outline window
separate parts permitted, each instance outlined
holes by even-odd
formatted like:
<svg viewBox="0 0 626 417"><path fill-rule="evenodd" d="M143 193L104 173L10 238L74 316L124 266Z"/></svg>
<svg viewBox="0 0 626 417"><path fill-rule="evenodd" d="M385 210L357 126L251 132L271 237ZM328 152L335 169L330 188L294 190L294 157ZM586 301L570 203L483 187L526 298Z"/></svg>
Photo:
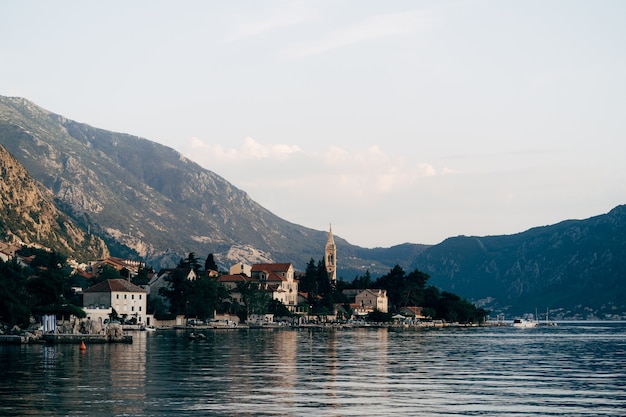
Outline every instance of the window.
<svg viewBox="0 0 626 417"><path fill-rule="evenodd" d="M140 293L139 298L140 301L142 299L142 295Z"/></svg>
<svg viewBox="0 0 626 417"><path fill-rule="evenodd" d="M119 294L116 294L116 298L119 299Z"/></svg>
<svg viewBox="0 0 626 417"><path fill-rule="evenodd" d="M139 311L142 311L142 307L140 305L139 307Z"/></svg>
<svg viewBox="0 0 626 417"><path fill-rule="evenodd" d="M131 297L131 299L135 300L134 299L134 294L132 294Z"/></svg>
<svg viewBox="0 0 626 417"><path fill-rule="evenodd" d="M127 294L124 294L124 299L127 299Z"/></svg>
<svg viewBox="0 0 626 417"><path fill-rule="evenodd" d="M131 311L134 311L134 306L131 306Z"/></svg>

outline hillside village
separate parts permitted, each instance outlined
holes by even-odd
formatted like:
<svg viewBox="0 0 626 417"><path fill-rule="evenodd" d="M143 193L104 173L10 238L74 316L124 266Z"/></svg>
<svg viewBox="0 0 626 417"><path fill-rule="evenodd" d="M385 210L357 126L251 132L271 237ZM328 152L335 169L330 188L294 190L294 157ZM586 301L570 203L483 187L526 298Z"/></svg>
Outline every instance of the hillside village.
<svg viewBox="0 0 626 417"><path fill-rule="evenodd" d="M0 96L0 195L0 240L34 242L77 259L140 259L157 269L174 265L190 251L214 254L224 272L241 259L249 265L279 261L294 264L299 293L306 293L314 302L307 303L325 317L337 305L350 306L342 293L345 288L373 289L383 288L387 291L389 312L397 313L402 307L417 306L436 310L444 320L475 320L472 310L447 311L446 303L458 304L458 300L440 300L441 293L424 300L426 288L417 288L419 296L402 299L401 291L392 290L393 282L379 283L380 278L390 274L402 282L407 274L395 266L427 272L431 279L428 285L454 292L499 316L517 316L539 308L557 319L623 319L626 315L623 275L626 247L624 243L626 205L617 206L607 213L580 220L567 220L509 235L451 237L435 245L405 243L388 248L362 248L336 236L341 252L337 292L320 300L317 296L330 293L323 281L319 289L300 279L311 255L321 253L326 237L326 232L293 224L271 213L223 178L183 157L176 151L145 139L91 127L52 113L25 99ZM378 277L369 283L342 282L343 278L360 280L371 273ZM184 312L184 307L175 302L173 307ZM86 290L88 281L83 281L81 287Z"/></svg>
<svg viewBox="0 0 626 417"><path fill-rule="evenodd" d="M31 327L41 324L43 332L58 332L57 323L70 321L72 325L63 327L61 331L72 333L102 333L110 324L117 324L127 329L166 328L197 326L217 327L295 325L324 322L373 321L390 321L394 318L413 322L440 316L434 309L412 304L407 297L403 306L390 299L387 288L376 286L368 275L348 284L336 278L337 254L331 228L324 252L324 259L316 264L312 258L306 272L297 272L291 263L261 263L249 265L240 261L220 273L210 254L203 267L192 252L174 268L166 268L156 271L137 261L111 257L82 264L68 258L66 265L70 271L67 279L71 282L68 295L58 295L64 303L74 302L76 310L55 310L62 302L56 301L33 309L34 316L30 320ZM32 244L26 249L18 245L0 244L0 259L5 266L13 264L18 268L31 269L44 275L54 268L54 264L42 265L38 258L45 258L50 251ZM8 316L6 306L0 312L0 321L14 325L19 323ZM481 321L486 317L486 312L474 308L474 317ZM422 273L420 284L423 288L428 277ZM34 282L36 276L28 276L27 281ZM467 308L468 303L455 297Z"/></svg>
<svg viewBox="0 0 626 417"><path fill-rule="evenodd" d="M112 315L112 310L136 323L151 326L177 326L200 323L240 323L266 325L298 317L307 321L320 319L333 321L342 318L364 317L378 309L382 313L388 313L388 300L385 290L357 289L343 290L348 303L338 303L325 312L314 311L310 294L299 290L299 282L304 276L296 272L291 263L261 263L250 265L240 262L231 266L228 272L219 273L215 264L201 269L184 262L175 268L166 268L147 274L148 284L136 285L125 279L109 279L86 289L83 294L83 309L90 318L103 323ZM218 308L203 313L189 306L191 300L183 299L185 311L175 308L176 298L166 295L179 290L184 285L176 285L177 277L182 279L182 283L194 283L200 280L211 280L221 287L225 294ZM110 258L93 264L90 269L93 274L107 266L121 272L126 270L131 278L139 275L142 264L115 258ZM336 284L334 264L336 253L333 237L330 230L326 250L326 272L333 288ZM147 308L150 299L159 301L152 303L164 306L160 312ZM268 303L279 307L267 311ZM241 315L241 307L245 308L246 315Z"/></svg>

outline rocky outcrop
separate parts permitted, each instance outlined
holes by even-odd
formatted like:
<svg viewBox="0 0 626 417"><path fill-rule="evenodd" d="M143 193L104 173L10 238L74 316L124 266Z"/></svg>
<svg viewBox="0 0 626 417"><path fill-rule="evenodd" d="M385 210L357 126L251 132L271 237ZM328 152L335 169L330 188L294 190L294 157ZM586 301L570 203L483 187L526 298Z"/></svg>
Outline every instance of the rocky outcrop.
<svg viewBox="0 0 626 417"><path fill-rule="evenodd" d="M124 340L125 335L121 325L113 323L115 324L109 324L106 328L105 332L106 340L110 342L119 342Z"/></svg>
<svg viewBox="0 0 626 417"><path fill-rule="evenodd" d="M33 244L38 244L57 251L66 255L85 260L109 256L109 251L103 240L79 228L69 217L58 210L54 203L55 197L45 188L32 179L24 167L0 144L0 235L3 240L16 243Z"/></svg>

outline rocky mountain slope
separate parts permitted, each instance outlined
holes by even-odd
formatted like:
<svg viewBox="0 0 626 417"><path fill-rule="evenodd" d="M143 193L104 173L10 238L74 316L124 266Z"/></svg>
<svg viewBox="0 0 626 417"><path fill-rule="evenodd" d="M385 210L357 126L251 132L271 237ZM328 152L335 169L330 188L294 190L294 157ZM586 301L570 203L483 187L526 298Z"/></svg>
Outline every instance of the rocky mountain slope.
<svg viewBox="0 0 626 417"><path fill-rule="evenodd" d="M174 265L190 251L202 258L213 252L218 263L226 267L238 261L255 262L273 261L294 263L297 269L303 270L310 259L322 260L327 231L318 231L291 223L276 216L255 202L246 194L218 175L185 158L175 150L138 137L99 129L67 119L43 109L22 98L0 97L0 141L26 168L30 174L47 188L65 205L64 209L79 224L102 236L114 255L133 258L140 257L155 267ZM336 236L335 241L342 256L342 273L350 279L369 268L373 272L386 272L393 266L370 257L368 249L356 247Z"/></svg>
<svg viewBox="0 0 626 417"><path fill-rule="evenodd" d="M109 252L104 242L96 236L87 233L74 224L69 217L58 211L53 201L54 197L50 192L32 179L22 165L0 145L0 240L18 244L24 244L36 243L73 257L84 260L108 256Z"/></svg>
<svg viewBox="0 0 626 417"><path fill-rule="evenodd" d="M290 262L302 272L310 259L322 260L327 233L290 223L269 212L223 178L183 157L175 150L138 137L99 129L67 119L43 109L25 99L0 97L0 142L50 194L48 198L80 228L103 238L114 256L141 258L154 267L172 266L191 251L201 258L211 253L223 269L236 262ZM338 254L338 276L348 281L368 270L374 276L385 274L397 264L408 271L418 268L431 276L429 283L480 303L489 309L511 315L549 308L566 317L620 314L626 317L626 208L619 206L609 213L586 220L567 221L551 226L535 228L515 235L480 237L455 237L433 246L406 243L389 248L360 248L335 235ZM24 223L24 237L44 230L37 220ZM61 239L71 248L88 238L77 236ZM7 224L16 212L10 203L0 219ZM19 227L4 227L14 233Z"/></svg>

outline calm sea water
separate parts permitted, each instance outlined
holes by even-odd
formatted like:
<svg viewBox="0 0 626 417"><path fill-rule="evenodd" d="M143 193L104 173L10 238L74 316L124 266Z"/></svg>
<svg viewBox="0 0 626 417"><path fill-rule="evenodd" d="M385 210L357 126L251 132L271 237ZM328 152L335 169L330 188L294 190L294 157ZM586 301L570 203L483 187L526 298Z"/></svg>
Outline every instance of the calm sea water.
<svg viewBox="0 0 626 417"><path fill-rule="evenodd" d="M532 329L494 328L444 329L423 331L375 329L226 330L206 331L207 340L190 340L183 331L136 332L132 345L91 345L82 353L76 345L47 345L0 346L0 416L259 416L263 415L298 416L455 416L621 416L626 415L626 323L604 323L563 323L558 326Z"/></svg>

